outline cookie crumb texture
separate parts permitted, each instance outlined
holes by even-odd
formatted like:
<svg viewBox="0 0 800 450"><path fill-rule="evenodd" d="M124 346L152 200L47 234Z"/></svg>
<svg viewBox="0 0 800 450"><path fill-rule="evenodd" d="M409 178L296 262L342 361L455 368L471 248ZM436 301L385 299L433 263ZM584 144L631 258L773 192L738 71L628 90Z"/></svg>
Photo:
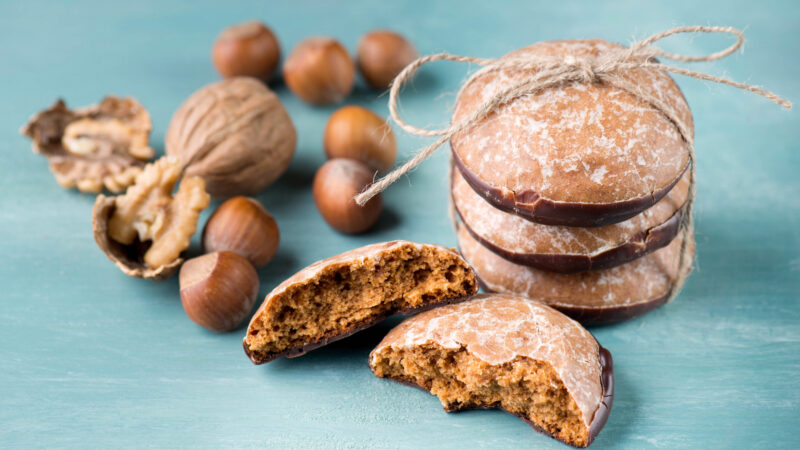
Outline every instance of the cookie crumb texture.
<svg viewBox="0 0 800 450"><path fill-rule="evenodd" d="M588 332L576 322L540 303L519 296L492 294L482 294L460 304L438 308L408 319L391 331L370 355L370 367L376 376L419 387L437 396L447 412L479 408L500 408L523 419L537 430L568 444L581 447L588 446L604 424L613 398L613 378L609 361L600 357L600 352L605 352Z"/></svg>
<svg viewBox="0 0 800 450"><path fill-rule="evenodd" d="M317 347L352 334L377 322L392 314L413 312L466 297L477 291L477 280L466 262L453 250L439 246L397 241L366 246L311 265L284 282L269 294L250 324L244 343L245 351L255 364L265 363L281 356L297 356Z"/></svg>
<svg viewBox="0 0 800 450"><path fill-rule="evenodd" d="M589 430L582 422L578 407L551 366L545 362L519 357L512 361L496 366L484 362L472 355L465 349L450 350L432 344L410 349L392 349L383 354L373 368L375 376L402 380L421 387L438 397L447 412L479 408L500 408L512 414L528 420L558 440L578 446L586 446L589 436Z"/></svg>

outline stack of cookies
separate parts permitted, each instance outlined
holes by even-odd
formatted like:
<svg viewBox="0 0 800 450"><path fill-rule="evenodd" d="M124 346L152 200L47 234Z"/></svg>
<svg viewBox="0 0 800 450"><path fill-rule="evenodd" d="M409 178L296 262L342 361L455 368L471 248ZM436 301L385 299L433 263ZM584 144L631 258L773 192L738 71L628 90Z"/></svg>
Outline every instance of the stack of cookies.
<svg viewBox="0 0 800 450"><path fill-rule="evenodd" d="M694 251L693 235L681 232L681 219L689 193L689 148L676 127L663 112L630 93L604 83L573 83L559 85L506 103L451 140L454 169L450 179L453 204L460 219L457 228L459 248L488 291L519 294L542 301L587 324L623 320L651 310L669 298L678 277L679 266L689 271ZM692 130L691 112L679 88L666 73L650 69L627 70L622 76L670 109ZM486 73L464 88L458 98L452 122L461 120L504 87L531 74L522 70L508 68ZM601 40L540 42L507 55L511 58L530 55L592 57L621 47ZM682 267L679 263L684 236L688 241Z"/></svg>

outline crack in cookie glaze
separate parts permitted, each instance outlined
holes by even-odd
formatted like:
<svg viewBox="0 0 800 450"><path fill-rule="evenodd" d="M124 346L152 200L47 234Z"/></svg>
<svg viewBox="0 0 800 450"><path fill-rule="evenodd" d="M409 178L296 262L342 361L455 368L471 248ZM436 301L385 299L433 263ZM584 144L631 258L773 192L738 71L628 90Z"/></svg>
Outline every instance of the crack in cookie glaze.
<svg viewBox="0 0 800 450"><path fill-rule="evenodd" d="M520 417L537 430L571 445L584 447L589 445L605 424L613 401L613 365L610 353L599 345L592 335L576 322L541 303L519 296L499 294L483 294L456 305L434 309L406 320L392 330L370 354L370 367L376 375L420 388L438 396L447 412L479 408L498 408Z"/></svg>
<svg viewBox="0 0 800 450"><path fill-rule="evenodd" d="M586 228L542 225L494 208L472 189L463 178L460 171L454 170L451 174L451 194L456 211L470 234L483 245L504 258L515 263L561 273L571 273L594 269L611 268L638 258L669 244L678 233L683 208L688 196L688 175L684 176L675 188L654 206L628 220L603 227Z"/></svg>
<svg viewBox="0 0 800 450"><path fill-rule="evenodd" d="M544 224L574 226L601 226L622 221L634 216L659 201L681 177L689 165L689 151L675 125L660 111L631 94L606 84L567 83L560 86L515 99L499 107L488 116L451 139L454 161L474 189L496 207ZM682 121L692 127L691 113L680 90L668 75L658 70L638 68L619 74L672 109ZM518 69L505 68L485 74L464 88L459 96L452 121L458 123L475 108L502 89L530 74ZM511 53L504 58L523 57L527 55L591 57L622 47L600 40L543 42Z"/></svg>
<svg viewBox="0 0 800 450"><path fill-rule="evenodd" d="M611 323L629 319L649 311L666 302L672 290L677 274L682 235L680 235L667 246L635 260L613 268L569 274L562 274L544 271L510 262L484 247L469 234L463 225L459 225L458 236L459 247L463 256L471 265L486 291L523 295L540 301L561 311L585 324ZM688 263L694 257L694 241L691 235L684 257ZM687 274L691 269L691 264L687 263L683 265Z"/></svg>

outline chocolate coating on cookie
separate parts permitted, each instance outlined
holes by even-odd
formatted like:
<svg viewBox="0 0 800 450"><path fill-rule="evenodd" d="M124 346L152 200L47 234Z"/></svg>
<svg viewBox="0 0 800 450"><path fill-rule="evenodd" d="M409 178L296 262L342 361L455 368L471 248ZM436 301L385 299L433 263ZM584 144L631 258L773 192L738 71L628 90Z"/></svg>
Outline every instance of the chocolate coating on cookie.
<svg viewBox="0 0 800 450"><path fill-rule="evenodd" d="M645 313L666 302L671 294L677 273L682 234L667 246L638 259L613 268L569 274L562 274L544 271L510 262L484 247L469 234L461 224L458 233L459 247L464 257L472 266L486 291L519 294L538 300L555 308L585 324L596 324L611 323L629 319ZM689 273L694 252L694 240L691 236L685 257L684 270Z"/></svg>
<svg viewBox="0 0 800 450"><path fill-rule="evenodd" d="M675 126L662 112L632 94L599 82L588 84L573 82L514 99L499 107L489 115L451 139L454 161L474 189L496 207L543 224L573 226L601 226L622 221L634 216L658 202L680 178L690 164L688 147ZM527 71L506 68L484 74L464 88L458 98L452 122L457 123L502 89L530 75ZM668 75L658 70L641 68L622 72L620 75L663 102L692 130L691 112L680 90ZM600 40L546 42L533 45L508 54L505 58L523 58L527 56L592 58L623 47Z"/></svg>
<svg viewBox="0 0 800 450"><path fill-rule="evenodd" d="M498 210L488 203L467 184L459 171L455 169L452 173L451 190L454 206L463 223L472 236L483 245L504 258L518 264L561 273L571 273L594 269L611 268L638 258L669 244L678 233L682 210L688 196L688 175L684 176L675 188L654 206L626 221L602 227L587 228L543 225L525 219L519 216Z"/></svg>

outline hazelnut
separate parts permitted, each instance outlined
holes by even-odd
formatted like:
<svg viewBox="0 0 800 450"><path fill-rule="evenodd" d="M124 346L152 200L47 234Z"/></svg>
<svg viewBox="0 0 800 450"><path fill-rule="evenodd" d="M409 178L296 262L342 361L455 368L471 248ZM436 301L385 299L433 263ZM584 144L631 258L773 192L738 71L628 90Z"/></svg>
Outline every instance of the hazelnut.
<svg viewBox="0 0 800 450"><path fill-rule="evenodd" d="M323 37L314 37L303 41L295 47L283 66L283 73L284 79L290 90L307 103L318 105L332 104L338 102L347 96L353 88L355 73L354 63L344 47L334 39Z"/></svg>
<svg viewBox="0 0 800 450"><path fill-rule="evenodd" d="M179 279L181 300L186 313L191 320L208 329L219 332L228 331L237 327L249 315L258 294L259 280L256 271L246 259L233 252L222 251L203 255L186 261L180 269Z"/></svg>
<svg viewBox="0 0 800 450"><path fill-rule="evenodd" d="M203 251L207 253L222 251L231 251L244 257L256 268L262 267L271 261L277 251L279 243L279 230L275 220L257 200L246 197L238 196L230 199L221 204L214 212L208 220L203 231L202 240Z"/></svg>
<svg viewBox="0 0 800 450"><path fill-rule="evenodd" d="M276 95L262 83L250 77L233 77L204 87L192 94L175 113L166 134L166 154L178 157L186 175L202 177L206 182L206 191L214 197L226 197L236 195L250 195L260 192L273 182L287 169L294 154L297 136L292 121Z"/></svg>
<svg viewBox="0 0 800 450"><path fill-rule="evenodd" d="M371 227L377 220L380 214L382 206L381 196L377 195L363 206L356 204L353 197L364 190L373 180L373 171L363 163L354 159L336 158L328 161L319 169L314 178L312 191L315 203L324 220L333 228L343 233L355 234L365 231Z"/></svg>
<svg viewBox="0 0 800 450"><path fill-rule="evenodd" d="M356 159L379 171L385 171L391 168L394 163L396 155L396 141L391 128L386 121L369 110L359 106L352 105L343 107L332 114L327 123L324 134L324 149L328 158L347 158Z"/></svg>
<svg viewBox="0 0 800 450"><path fill-rule="evenodd" d="M277 38L269 28L260 22L253 21L232 26L224 30L219 36L214 44L212 51L212 58L215 66L222 77L227 78L238 76L248 76L260 79L266 82L270 79L280 60L280 47Z"/></svg>
<svg viewBox="0 0 800 450"><path fill-rule="evenodd" d="M359 42L357 52L357 62L359 69L367 83L373 88L379 90L384 90L388 88L393 80L402 70L406 66L415 60L418 56L414 47L402 36L394 32L385 30L377 30L364 35Z"/></svg>

